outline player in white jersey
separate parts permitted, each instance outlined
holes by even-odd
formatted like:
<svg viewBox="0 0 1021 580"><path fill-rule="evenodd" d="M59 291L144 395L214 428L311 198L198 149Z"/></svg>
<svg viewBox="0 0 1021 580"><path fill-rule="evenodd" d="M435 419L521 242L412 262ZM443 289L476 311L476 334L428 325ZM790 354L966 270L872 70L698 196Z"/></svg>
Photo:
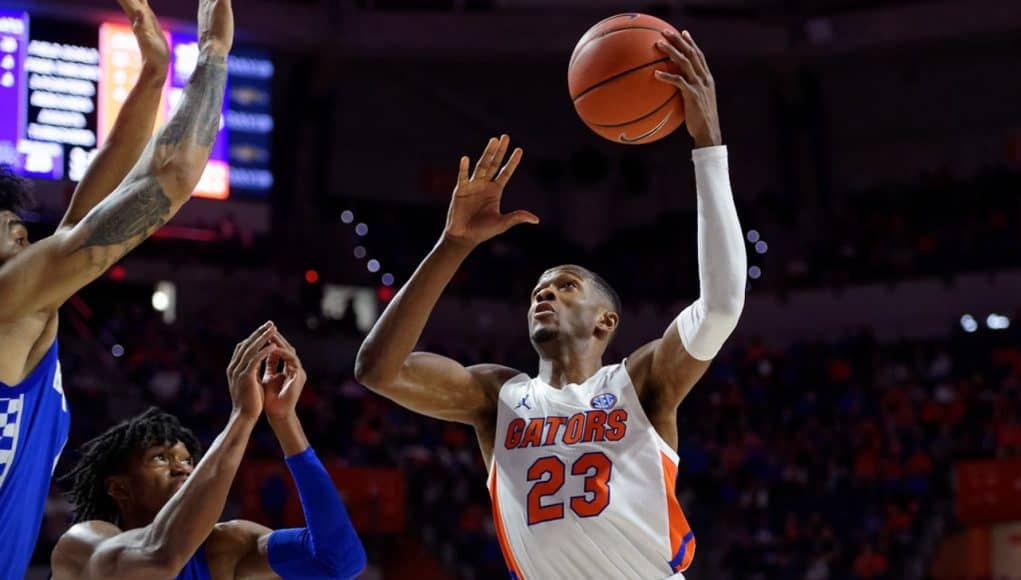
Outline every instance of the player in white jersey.
<svg viewBox="0 0 1021 580"><path fill-rule="evenodd" d="M621 363L604 367L602 357L622 318L619 297L601 277L580 266L557 266L542 274L531 296L528 320L531 341L540 358L536 378L498 364L467 366L439 355L413 351L435 303L463 260L475 246L521 223L537 223L539 218L526 211L500 212L501 193L523 156L519 147L500 169L510 144L506 136L490 141L469 178L469 159L463 157L443 236L374 326L358 354L356 373L361 383L408 408L438 418L474 425L487 466L497 532L512 579L647 579L680 578L695 554L694 536L674 495L677 466L677 408L735 327L744 303L746 254L730 187L726 148L722 146L713 81L703 55L689 35L665 35L660 47L679 67L681 74L656 73L659 79L677 86L684 96L688 129L695 142L700 297L667 326L663 336L638 348Z"/></svg>

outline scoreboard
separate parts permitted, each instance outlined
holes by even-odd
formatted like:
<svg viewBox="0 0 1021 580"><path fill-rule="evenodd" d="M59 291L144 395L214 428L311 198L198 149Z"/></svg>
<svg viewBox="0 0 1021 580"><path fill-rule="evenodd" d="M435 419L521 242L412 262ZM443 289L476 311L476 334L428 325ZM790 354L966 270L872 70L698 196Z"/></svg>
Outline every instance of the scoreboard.
<svg viewBox="0 0 1021 580"><path fill-rule="evenodd" d="M20 174L31 178L78 181L112 128L118 113L141 70L141 56L129 24L109 22L96 26L44 18L32 18L25 12L0 9L0 163L10 164ZM273 121L271 110L273 63L267 52L258 49L236 46L228 60L228 79L219 132L209 161L194 195L214 199L266 197L273 184L271 164ZM198 45L194 32L165 31L171 51L170 68L155 126L163 126L180 98L198 58Z"/></svg>

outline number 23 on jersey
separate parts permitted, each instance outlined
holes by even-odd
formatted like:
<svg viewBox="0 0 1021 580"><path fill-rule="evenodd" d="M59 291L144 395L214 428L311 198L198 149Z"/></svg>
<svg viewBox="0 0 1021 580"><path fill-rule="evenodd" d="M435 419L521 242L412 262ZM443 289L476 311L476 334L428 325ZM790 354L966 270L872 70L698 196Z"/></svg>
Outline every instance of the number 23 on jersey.
<svg viewBox="0 0 1021 580"><path fill-rule="evenodd" d="M577 458L570 466L570 475L576 477L583 477L583 494L571 497L568 502L570 509L579 517L596 517L609 505L610 499L609 483L612 471L612 462L603 452L589 452ZM544 503L544 498L559 492L565 483L568 466L559 457L547 456L537 459L527 470L527 480L534 483L528 494L527 509L528 524L533 525L564 518L564 502Z"/></svg>

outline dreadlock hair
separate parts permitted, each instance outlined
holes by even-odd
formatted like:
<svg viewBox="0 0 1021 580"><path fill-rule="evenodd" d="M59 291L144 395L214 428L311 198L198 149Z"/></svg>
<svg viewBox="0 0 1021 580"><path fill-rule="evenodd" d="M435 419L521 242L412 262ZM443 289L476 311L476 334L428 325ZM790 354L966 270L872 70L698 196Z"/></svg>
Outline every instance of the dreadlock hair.
<svg viewBox="0 0 1021 580"><path fill-rule="evenodd" d="M171 445L181 440L197 463L203 451L202 446L192 432L182 426L177 418L153 406L140 415L122 422L81 446L79 462L60 480L71 484L67 497L74 506L73 523L96 520L119 524L119 507L107 492L105 479L123 472L127 461L134 453L158 445Z"/></svg>
<svg viewBox="0 0 1021 580"><path fill-rule="evenodd" d="M33 199L31 195L31 189L29 181L16 175L11 167L6 164L0 164L0 211L7 210L18 213L27 209L33 205Z"/></svg>

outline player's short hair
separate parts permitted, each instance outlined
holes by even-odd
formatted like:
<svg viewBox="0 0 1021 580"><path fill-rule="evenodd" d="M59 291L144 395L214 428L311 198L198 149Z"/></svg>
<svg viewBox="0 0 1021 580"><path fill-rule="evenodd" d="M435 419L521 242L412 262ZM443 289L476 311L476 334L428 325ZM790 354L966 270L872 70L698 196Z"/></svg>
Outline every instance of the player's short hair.
<svg viewBox="0 0 1021 580"><path fill-rule="evenodd" d="M31 194L31 189L29 181L16 175L11 167L6 164L0 164L0 211L6 210L19 213L32 207L34 201Z"/></svg>
<svg viewBox="0 0 1021 580"><path fill-rule="evenodd" d="M580 271L584 277L593 282L596 288L610 303L614 312L622 317L622 305L620 297L614 288L601 276L585 267L573 264L564 264L547 270L547 272L559 269L572 269Z"/></svg>
<svg viewBox="0 0 1021 580"><path fill-rule="evenodd" d="M605 279L595 272L588 271L590 279L594 282L599 291L609 300L613 308L613 311L619 315L617 316L622 316L622 305L621 300L617 292Z"/></svg>
<svg viewBox="0 0 1021 580"><path fill-rule="evenodd" d="M183 427L177 418L153 406L140 415L116 425L97 437L83 444L80 449L81 457L76 466L60 479L71 483L67 497L74 506L73 523L95 520L101 520L117 524L120 517L118 506L107 492L105 480L124 471L128 461L134 453L159 445L172 445L179 441L183 443L197 463L203 451L202 445L190 430Z"/></svg>

